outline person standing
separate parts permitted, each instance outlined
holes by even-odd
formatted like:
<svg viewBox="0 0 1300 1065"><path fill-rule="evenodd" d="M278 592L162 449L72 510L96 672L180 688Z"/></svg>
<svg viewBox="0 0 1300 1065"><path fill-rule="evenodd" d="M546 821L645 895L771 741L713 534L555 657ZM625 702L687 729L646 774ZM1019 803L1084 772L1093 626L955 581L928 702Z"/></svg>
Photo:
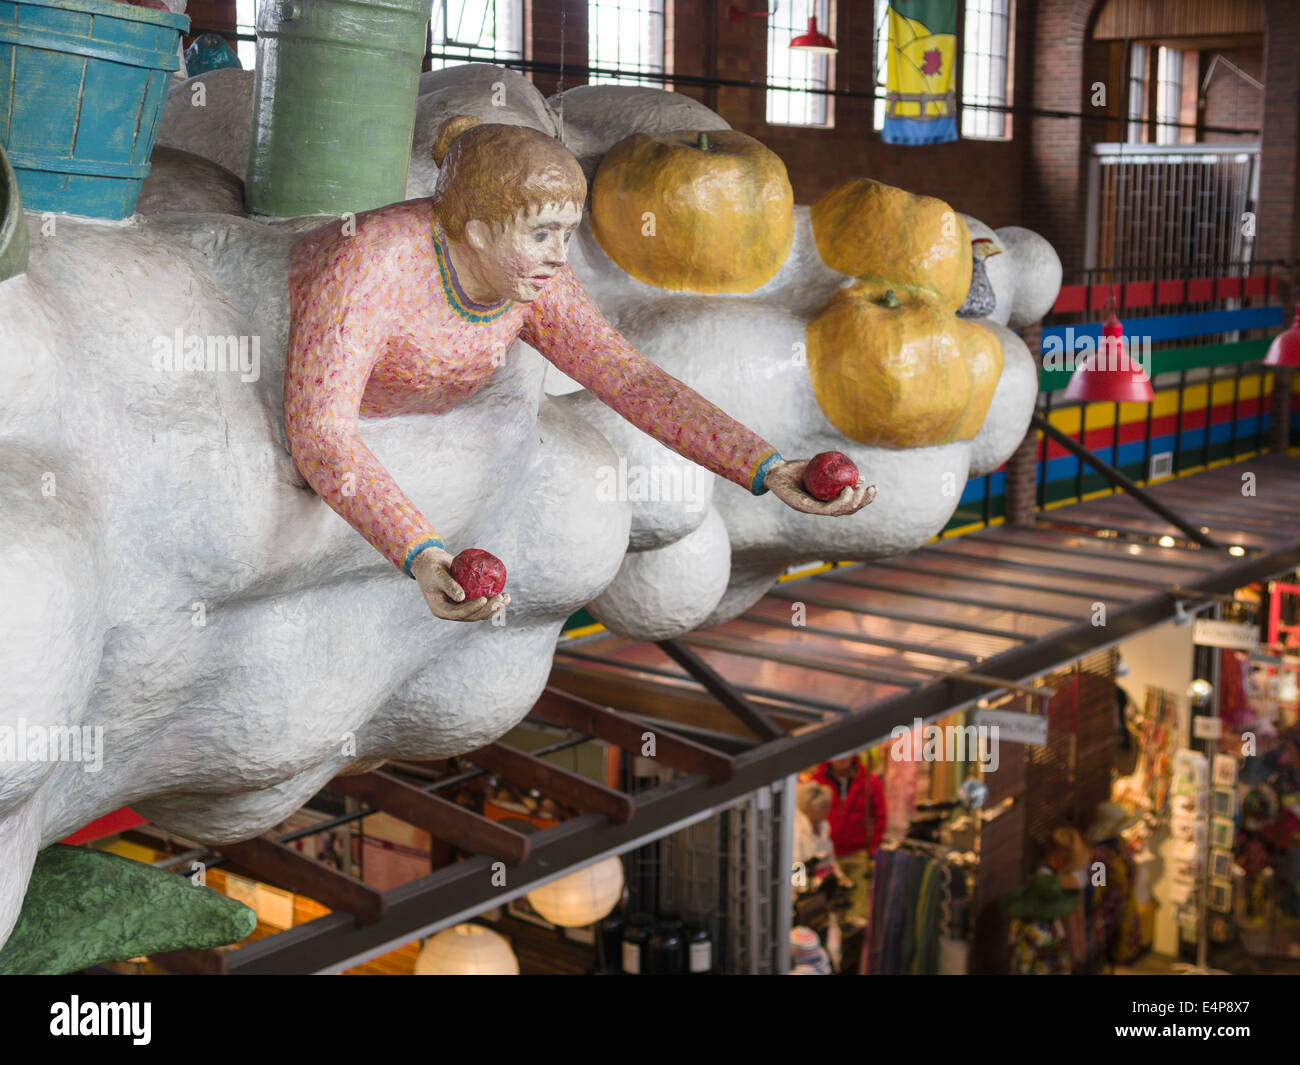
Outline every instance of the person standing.
<svg viewBox="0 0 1300 1065"><path fill-rule="evenodd" d="M851 923L864 924L870 911L870 891L872 859L882 840L886 823L886 811L883 786L879 777L868 769L861 755L857 754L822 763L813 779L831 789L831 807L827 818L836 861L845 875L854 881L851 906L847 918Z"/></svg>

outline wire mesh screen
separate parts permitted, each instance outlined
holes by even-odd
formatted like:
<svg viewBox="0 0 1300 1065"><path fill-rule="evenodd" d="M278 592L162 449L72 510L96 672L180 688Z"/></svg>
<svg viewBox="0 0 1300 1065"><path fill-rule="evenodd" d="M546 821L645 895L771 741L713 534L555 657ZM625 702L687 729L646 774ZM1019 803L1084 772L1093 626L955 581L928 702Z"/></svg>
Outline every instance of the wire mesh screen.
<svg viewBox="0 0 1300 1065"><path fill-rule="evenodd" d="M1255 229L1249 214L1253 207L1259 152L1258 146L1220 148L1208 145L1161 147L1098 145L1093 170L1095 217L1096 266L1102 269L1154 268L1250 260Z"/></svg>
<svg viewBox="0 0 1300 1065"><path fill-rule="evenodd" d="M789 872L777 868L780 834L779 811L769 788L764 788L727 812L730 859L727 865L727 902L729 906L729 956L735 973L766 975L786 971L786 965L777 968L778 961L775 901L781 896L775 879L779 876L789 877ZM783 960L786 950L779 954Z"/></svg>
<svg viewBox="0 0 1300 1065"><path fill-rule="evenodd" d="M707 927L713 943L714 972L728 974L767 974L786 971L788 920L781 921L781 838L785 829L779 803L774 801L771 788L763 788L733 806L624 855L629 912L659 916L672 914ZM679 774L647 759L633 759L625 770L624 788L634 795L673 779Z"/></svg>

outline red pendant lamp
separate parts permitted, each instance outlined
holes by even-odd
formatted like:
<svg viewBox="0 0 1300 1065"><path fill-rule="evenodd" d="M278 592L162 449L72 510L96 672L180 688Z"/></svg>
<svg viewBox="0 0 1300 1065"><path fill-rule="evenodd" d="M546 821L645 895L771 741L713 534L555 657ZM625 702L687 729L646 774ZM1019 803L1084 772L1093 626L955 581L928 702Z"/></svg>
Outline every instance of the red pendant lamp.
<svg viewBox="0 0 1300 1065"><path fill-rule="evenodd" d="M794 37L789 44L789 49L821 54L836 54L838 49L833 39L819 30L816 17L814 14L809 20L807 31ZM772 11L746 12L732 4L729 10L730 21L734 23L744 18L757 18L766 19L776 12Z"/></svg>
<svg viewBox="0 0 1300 1065"><path fill-rule="evenodd" d="M816 15L810 17L806 33L793 38L788 47L792 50L797 50L819 54L833 54L837 53L837 47L833 39L818 30Z"/></svg>
<svg viewBox="0 0 1300 1065"><path fill-rule="evenodd" d="M1300 303L1298 303L1294 320L1292 326L1273 340L1264 361L1265 365L1277 367L1300 367Z"/></svg>
<svg viewBox="0 0 1300 1065"><path fill-rule="evenodd" d="M1113 310L1103 327L1101 343L1096 351L1085 356L1073 375L1065 394L1067 400L1091 402L1130 402L1151 403L1155 397L1150 378L1140 365L1129 359L1123 337L1123 327Z"/></svg>

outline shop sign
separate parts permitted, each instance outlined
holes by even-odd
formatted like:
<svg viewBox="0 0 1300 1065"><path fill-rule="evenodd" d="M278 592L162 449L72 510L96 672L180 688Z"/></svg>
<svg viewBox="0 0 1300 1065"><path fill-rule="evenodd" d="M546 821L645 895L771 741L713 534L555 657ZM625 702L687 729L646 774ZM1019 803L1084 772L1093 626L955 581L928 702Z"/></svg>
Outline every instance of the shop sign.
<svg viewBox="0 0 1300 1065"><path fill-rule="evenodd" d="M1193 633L1193 640L1196 645L1252 651L1257 649L1259 642L1258 629L1254 626L1210 619L1195 619Z"/></svg>
<svg viewBox="0 0 1300 1065"><path fill-rule="evenodd" d="M997 728L996 735L999 741L1039 746L1046 745L1048 737L1048 720L1046 716L1012 711L981 709L976 711L975 722L977 727Z"/></svg>
<svg viewBox="0 0 1300 1065"><path fill-rule="evenodd" d="M1192 718L1192 733L1194 738L1198 739L1215 740L1219 739L1222 733L1222 720L1216 715L1199 715Z"/></svg>

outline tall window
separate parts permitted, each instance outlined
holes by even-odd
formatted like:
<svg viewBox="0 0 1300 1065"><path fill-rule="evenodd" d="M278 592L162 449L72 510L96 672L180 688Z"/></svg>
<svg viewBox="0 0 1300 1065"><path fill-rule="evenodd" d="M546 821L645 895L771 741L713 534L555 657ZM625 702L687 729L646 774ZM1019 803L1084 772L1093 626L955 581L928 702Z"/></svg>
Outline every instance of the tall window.
<svg viewBox="0 0 1300 1065"><path fill-rule="evenodd" d="M493 62L523 58L523 0L433 0L431 14L431 69L436 70L469 62Z"/></svg>
<svg viewBox="0 0 1300 1065"><path fill-rule="evenodd" d="M1011 136L1011 114L1003 109L1011 103L1013 0L966 0L961 87L961 131L963 138L1006 139Z"/></svg>
<svg viewBox="0 0 1300 1065"><path fill-rule="evenodd" d="M255 34L257 18L257 0L236 0L236 29L238 33L251 35ZM247 70L254 69L256 58L256 42L252 40L246 41L240 40L237 44L237 55L243 68Z"/></svg>
<svg viewBox="0 0 1300 1065"><path fill-rule="evenodd" d="M1160 47L1158 51L1157 70L1157 115L1156 139L1159 144L1178 144L1180 131L1177 125L1180 115L1182 87L1182 67L1183 55L1181 51Z"/></svg>
<svg viewBox="0 0 1300 1065"><path fill-rule="evenodd" d="M647 74L661 74L665 72L665 0L588 0L589 43L588 48L589 67ZM662 79L591 75L588 80L590 84L645 85L658 88L670 88Z"/></svg>
<svg viewBox="0 0 1300 1065"><path fill-rule="evenodd" d="M874 38L875 44L874 67L875 72L874 89L873 129L877 131L883 130L887 104L886 100L889 23L889 0L874 0Z"/></svg>
<svg viewBox="0 0 1300 1065"><path fill-rule="evenodd" d="M1130 50L1128 85L1127 116L1129 120L1125 139L1129 143L1143 143L1146 139L1146 127L1144 121L1147 113L1148 65L1148 47L1141 44L1131 44Z"/></svg>
<svg viewBox="0 0 1300 1065"><path fill-rule="evenodd" d="M831 56L789 49L790 40L807 31L809 19L815 15L821 32L834 36L830 23L829 0L791 0L776 4L777 10L768 20L766 119L769 124L820 126L833 126L831 99L826 93L831 84Z"/></svg>

